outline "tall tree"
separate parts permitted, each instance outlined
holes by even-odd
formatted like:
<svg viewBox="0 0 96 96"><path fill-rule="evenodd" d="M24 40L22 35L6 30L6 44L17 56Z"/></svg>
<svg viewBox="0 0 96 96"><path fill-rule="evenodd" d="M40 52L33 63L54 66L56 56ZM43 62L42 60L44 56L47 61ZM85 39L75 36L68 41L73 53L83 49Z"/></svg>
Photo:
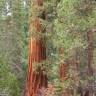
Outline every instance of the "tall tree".
<svg viewBox="0 0 96 96"><path fill-rule="evenodd" d="M46 89L47 85L47 78L45 73L44 72L43 64L42 61L46 60L46 50L45 41L46 43L45 39L46 41L45 37L41 36L43 35L41 34L45 32L45 30L42 25L42 22L40 21L45 20L45 12L43 4L43 0L30 0L30 9L29 13L30 11L29 15L30 13L29 18L29 44L28 51L29 49L28 59L29 59L28 63L28 67L27 80L26 87L25 96L35 96L40 88L43 87L45 87Z"/></svg>

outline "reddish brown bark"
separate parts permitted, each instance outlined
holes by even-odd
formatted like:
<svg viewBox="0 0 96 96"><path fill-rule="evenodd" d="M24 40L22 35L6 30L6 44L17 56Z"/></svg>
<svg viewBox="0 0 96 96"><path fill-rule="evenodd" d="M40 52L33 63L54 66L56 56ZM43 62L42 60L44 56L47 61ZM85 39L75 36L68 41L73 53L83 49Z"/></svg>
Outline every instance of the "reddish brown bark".
<svg viewBox="0 0 96 96"><path fill-rule="evenodd" d="M38 90L42 87L47 87L47 77L44 71L45 71L43 67L43 63L42 65L38 65L38 66L35 70L34 68L34 64L38 63L38 64L42 62L44 60L46 60L46 49L44 38L40 37L38 38L37 39L36 34L38 35L38 32L42 32L42 27L40 22L40 18L37 16L34 18L31 16L29 20L30 21L29 26L30 37L29 40L29 46L28 51L29 49L28 60L29 60L28 62L28 66L27 79L26 88L25 95L23 96L39 96L37 95L36 95ZM39 6L37 7L43 6L43 0L34 0L32 1L33 5ZM36 33L34 37L33 30Z"/></svg>
<svg viewBox="0 0 96 96"><path fill-rule="evenodd" d="M27 80L27 87L26 85L27 89L27 94L31 94L29 95L24 95L27 96L35 96L33 95L37 93L35 92L37 92L39 88L43 87L47 87L47 77L45 73L44 75L44 69L42 68L43 66L38 67L37 70L34 70L33 67L36 62L39 63L43 60L47 59L46 58L46 47L43 45L42 40L38 40L34 38L35 39L31 38L29 44L30 45L29 50L30 50L29 53L29 60L28 67L28 71L27 75L28 73Z"/></svg>
<svg viewBox="0 0 96 96"><path fill-rule="evenodd" d="M67 79L68 79L67 73L68 69L68 65L65 61L64 63L62 62L59 67L59 73L60 79L62 83ZM61 95L62 96L69 96L69 94L67 90L63 89L62 88ZM59 54L61 55L65 54L64 53L64 48L59 48ZM64 58L62 58L62 56L61 57L63 60Z"/></svg>
<svg viewBox="0 0 96 96"><path fill-rule="evenodd" d="M59 67L59 73L61 82L64 82L62 81L66 80L67 76L66 76L68 68L68 67L67 63L63 62L65 63L61 63ZM59 53L60 55L64 54L64 48L60 47L62 48L59 48ZM62 59L63 59L63 58L62 57Z"/></svg>
<svg viewBox="0 0 96 96"><path fill-rule="evenodd" d="M33 3L34 5L43 6L43 0L33 0Z"/></svg>
<svg viewBox="0 0 96 96"><path fill-rule="evenodd" d="M77 72L79 63L80 63L79 60L77 60L73 58L72 59L68 58L66 61L66 62L60 64L59 71L60 69L60 78L61 82L64 82L66 80L71 79L77 82L78 80L78 76L76 76L75 72L72 76L71 78L68 74L67 75L69 68L73 68L71 69ZM65 89L67 88L63 89L62 88L61 96L71 96L73 91L74 90L70 90L70 88ZM60 48L59 51L60 56L61 55L64 54L64 48ZM63 59L63 58L62 57L62 59Z"/></svg>
<svg viewBox="0 0 96 96"><path fill-rule="evenodd" d="M89 91L86 91L84 95L85 96L90 96L89 93L90 95Z"/></svg>
<svg viewBox="0 0 96 96"><path fill-rule="evenodd" d="M93 58L93 33L94 32L90 31L88 32L87 33L88 45L88 71L89 75L92 75L93 74L92 70L93 72L92 68Z"/></svg>
<svg viewBox="0 0 96 96"><path fill-rule="evenodd" d="M63 83L64 81L65 80L69 77L67 77L68 65L64 63L63 63L61 64L60 65L60 79Z"/></svg>

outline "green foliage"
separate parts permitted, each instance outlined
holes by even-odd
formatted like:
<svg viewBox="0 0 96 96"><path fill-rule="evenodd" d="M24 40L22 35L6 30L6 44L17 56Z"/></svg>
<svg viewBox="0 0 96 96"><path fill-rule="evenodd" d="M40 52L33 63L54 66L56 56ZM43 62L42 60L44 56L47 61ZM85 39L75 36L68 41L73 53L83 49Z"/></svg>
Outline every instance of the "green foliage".
<svg viewBox="0 0 96 96"><path fill-rule="evenodd" d="M4 62L4 58L0 58L0 95L2 93L4 95L4 90L8 89L7 90L7 92L5 94L10 94L7 96L20 96L20 92L19 83L17 79L14 74L10 71L9 64L8 66L5 60Z"/></svg>
<svg viewBox="0 0 96 96"><path fill-rule="evenodd" d="M71 0L73 1L69 0L61 0L60 4L58 6L58 10L57 8L59 19L61 19L61 21L66 25L64 26L66 29L66 26L69 30L70 28L73 29L83 31L83 30L87 30L93 28L96 24L95 19L96 21L96 9L95 11L96 5L95 7L96 3L95 0L82 0L76 1L78 0ZM85 8L88 7L89 9L84 10L84 8ZM91 12L88 11L89 10L91 10ZM87 15L87 10L88 12L88 13ZM81 12L84 11L83 13ZM90 7L91 6L93 7Z"/></svg>
<svg viewBox="0 0 96 96"><path fill-rule="evenodd" d="M50 9L54 8L54 5L56 6L55 9L56 7L55 11L57 15L55 15L54 19L52 19L51 23L53 28L52 29L50 33L49 31L50 36L49 34L48 45L49 43L48 49L50 54L48 54L49 60L51 61L51 65L49 62L49 67L47 68L50 68L48 72L51 75L48 75L51 80L51 82L52 82L56 83L53 85L56 85L58 83L60 86L60 82L58 76L59 64L68 58L74 56L74 52L73 52L75 49L75 53L77 49L76 48L80 49L85 50L87 46L87 42L86 37L83 37L86 32L87 32L96 26L96 1L94 0L60 0L60 1L57 5L57 7L54 3L53 5L51 5L52 3L49 5L53 8ZM75 87L76 85L76 83L72 80L69 78L66 82L64 81L65 86L69 87L73 84ZM80 72L82 72L82 66L80 71L79 69L78 71L78 75L76 76L80 79L79 80L83 82L83 80L80 74ZM59 48L64 48L64 51L61 56L59 53ZM83 58L80 62L83 62L85 58ZM86 63L87 62L83 63L83 67L84 67ZM52 13L53 10L49 11ZM71 75L69 71L69 76ZM77 55L79 56L78 52ZM84 7L88 6L87 7L87 8ZM80 59L82 57L81 55ZM75 74L74 71L73 74ZM50 45L51 42L51 47ZM84 53L79 53L82 54ZM85 78L87 79L86 76ZM52 16L51 18L53 18ZM86 54L85 52L84 54ZM76 58L78 58L77 56ZM82 65L81 63L80 65ZM72 70L71 71L72 73ZM80 75L80 78L79 76ZM57 88L58 90L58 87Z"/></svg>
<svg viewBox="0 0 96 96"><path fill-rule="evenodd" d="M47 60L40 63L40 64L44 63L45 67L49 82L55 85L57 94L56 96L60 96L60 91L61 93L62 88L66 87L75 86L73 89L77 89L75 87L77 86L73 80L71 79L66 80L65 82L61 83L59 75L59 65L66 60L71 57L75 57L75 53L76 53L78 57L76 58L80 57L80 67L78 72L74 72L76 71L70 69L68 70L68 74L70 77L74 75L78 75L78 77L82 85L85 83L87 83L90 78L85 76L87 74L82 75L82 71L83 71L87 61L85 51L87 45L86 32L96 27L96 1L94 0L44 0L44 8L38 9L39 11L41 10L45 10L47 20L41 20L41 24L42 24L44 28L42 28L44 32L46 29L46 33L39 34L39 35L46 36L47 42L46 41L46 46ZM1 91L6 93L10 96L21 96L21 95L25 81L26 72L27 66L28 48L27 50L28 40L28 15L32 15L36 16L39 14L33 12L33 9L31 10L28 9L30 4L28 5L26 0L1 0L0 3L0 45L3 47L0 47L0 93L2 92ZM17 70L14 70L14 65L20 66L18 67L21 71L20 75ZM64 48L64 51L61 56L61 54L59 54L59 48ZM94 50L94 55L95 53L96 47ZM84 58L81 56L84 55ZM9 15L7 14L12 13ZM79 52L76 51L79 50ZM96 60L93 61L96 62ZM5 36L7 37L2 37Z"/></svg>
<svg viewBox="0 0 96 96"><path fill-rule="evenodd" d="M1 0L0 3L0 36L0 46L3 46L1 47L0 48L0 57L3 57L1 58L0 59L0 94L6 94L6 96L21 96L21 94L23 90L24 83L22 83L22 81L25 82L25 75L24 75L26 71L27 59L27 41L28 21L28 15L27 6L25 6L23 5L24 1L20 0ZM7 11L6 13L6 8L8 9ZM8 7L9 5L9 8Z"/></svg>

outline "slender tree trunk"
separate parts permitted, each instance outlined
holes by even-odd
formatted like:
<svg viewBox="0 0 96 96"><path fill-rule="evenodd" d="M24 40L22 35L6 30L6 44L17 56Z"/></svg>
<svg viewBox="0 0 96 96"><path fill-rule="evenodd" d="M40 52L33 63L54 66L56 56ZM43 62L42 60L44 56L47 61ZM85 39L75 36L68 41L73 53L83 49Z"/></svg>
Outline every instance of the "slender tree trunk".
<svg viewBox="0 0 96 96"><path fill-rule="evenodd" d="M38 91L41 87L45 87L46 89L47 85L47 77L44 71L44 67L43 69L44 65L42 64L40 65L40 62L41 64L43 60L46 60L46 51L45 40L44 42L45 38L46 37L39 36L41 32L45 30L42 30L42 26L40 20L41 19L45 19L45 17L44 10L39 10L42 9L43 9L43 0L31 0L30 2L31 8L30 8L33 14L30 15L29 20L29 36L30 34L29 41L29 46L28 51L29 49L28 60L29 58L28 67L27 80L26 87L25 96L36 96L36 95ZM37 66L37 68L35 64L38 64Z"/></svg>
<svg viewBox="0 0 96 96"><path fill-rule="evenodd" d="M90 31L87 33L88 45L88 74L91 75L93 74L92 66L93 60L93 33L94 32Z"/></svg>
<svg viewBox="0 0 96 96"><path fill-rule="evenodd" d="M62 63L61 65L60 63L60 78L63 83L64 81L65 80L68 78L67 75L68 65L66 63Z"/></svg>
<svg viewBox="0 0 96 96"><path fill-rule="evenodd" d="M66 62L62 62L59 67L59 72L61 83L65 83L64 82L68 77L67 78L68 65ZM69 93L67 89L62 88L61 95L62 96L69 96ZM64 48L61 48L60 47L59 52L60 55L64 54ZM63 59L61 55L62 60L64 59L64 57Z"/></svg>
<svg viewBox="0 0 96 96"><path fill-rule="evenodd" d="M91 76L93 75L93 71L92 67L93 61L93 32L91 30L87 32L87 36L88 44L88 75ZM91 91L93 90L88 91L90 90L87 90L84 95L85 96L92 96L91 92L92 93ZM90 83L91 85L92 80Z"/></svg>
<svg viewBox="0 0 96 96"><path fill-rule="evenodd" d="M66 62L62 62L59 67L59 71L60 77L61 82L65 82L63 81L67 79L66 73L67 75L68 65ZM64 54L64 48L60 48L59 51L60 56L61 55ZM64 59L62 58L61 56L62 60Z"/></svg>

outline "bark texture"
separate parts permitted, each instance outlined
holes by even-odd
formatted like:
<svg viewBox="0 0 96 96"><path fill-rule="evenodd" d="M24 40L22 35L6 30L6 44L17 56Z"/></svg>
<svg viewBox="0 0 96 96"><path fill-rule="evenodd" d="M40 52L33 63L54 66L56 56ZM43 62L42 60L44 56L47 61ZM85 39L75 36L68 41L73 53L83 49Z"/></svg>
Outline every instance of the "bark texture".
<svg viewBox="0 0 96 96"><path fill-rule="evenodd" d="M25 96L38 96L37 94L39 89L43 87L45 87L46 89L47 85L47 77L45 73L44 65L39 63L42 63L43 60L46 60L46 51L45 40L44 42L45 38L44 37L37 35L41 33L42 33L42 26L40 20L41 18L42 20L41 13L42 15L44 11L43 10L39 10L43 8L43 0L31 0L30 2L31 4L29 5L31 5L30 9L32 10L33 13L34 11L33 15L30 15L29 20L29 36L30 34L29 41L29 46L28 50L29 48L28 58L29 62L28 60L28 67L27 80L26 87ZM39 64L38 65L36 68L35 64Z"/></svg>
<svg viewBox="0 0 96 96"><path fill-rule="evenodd" d="M88 32L87 33L88 46L88 74L91 75L93 74L92 66L93 62L93 33L94 32L90 31Z"/></svg>

